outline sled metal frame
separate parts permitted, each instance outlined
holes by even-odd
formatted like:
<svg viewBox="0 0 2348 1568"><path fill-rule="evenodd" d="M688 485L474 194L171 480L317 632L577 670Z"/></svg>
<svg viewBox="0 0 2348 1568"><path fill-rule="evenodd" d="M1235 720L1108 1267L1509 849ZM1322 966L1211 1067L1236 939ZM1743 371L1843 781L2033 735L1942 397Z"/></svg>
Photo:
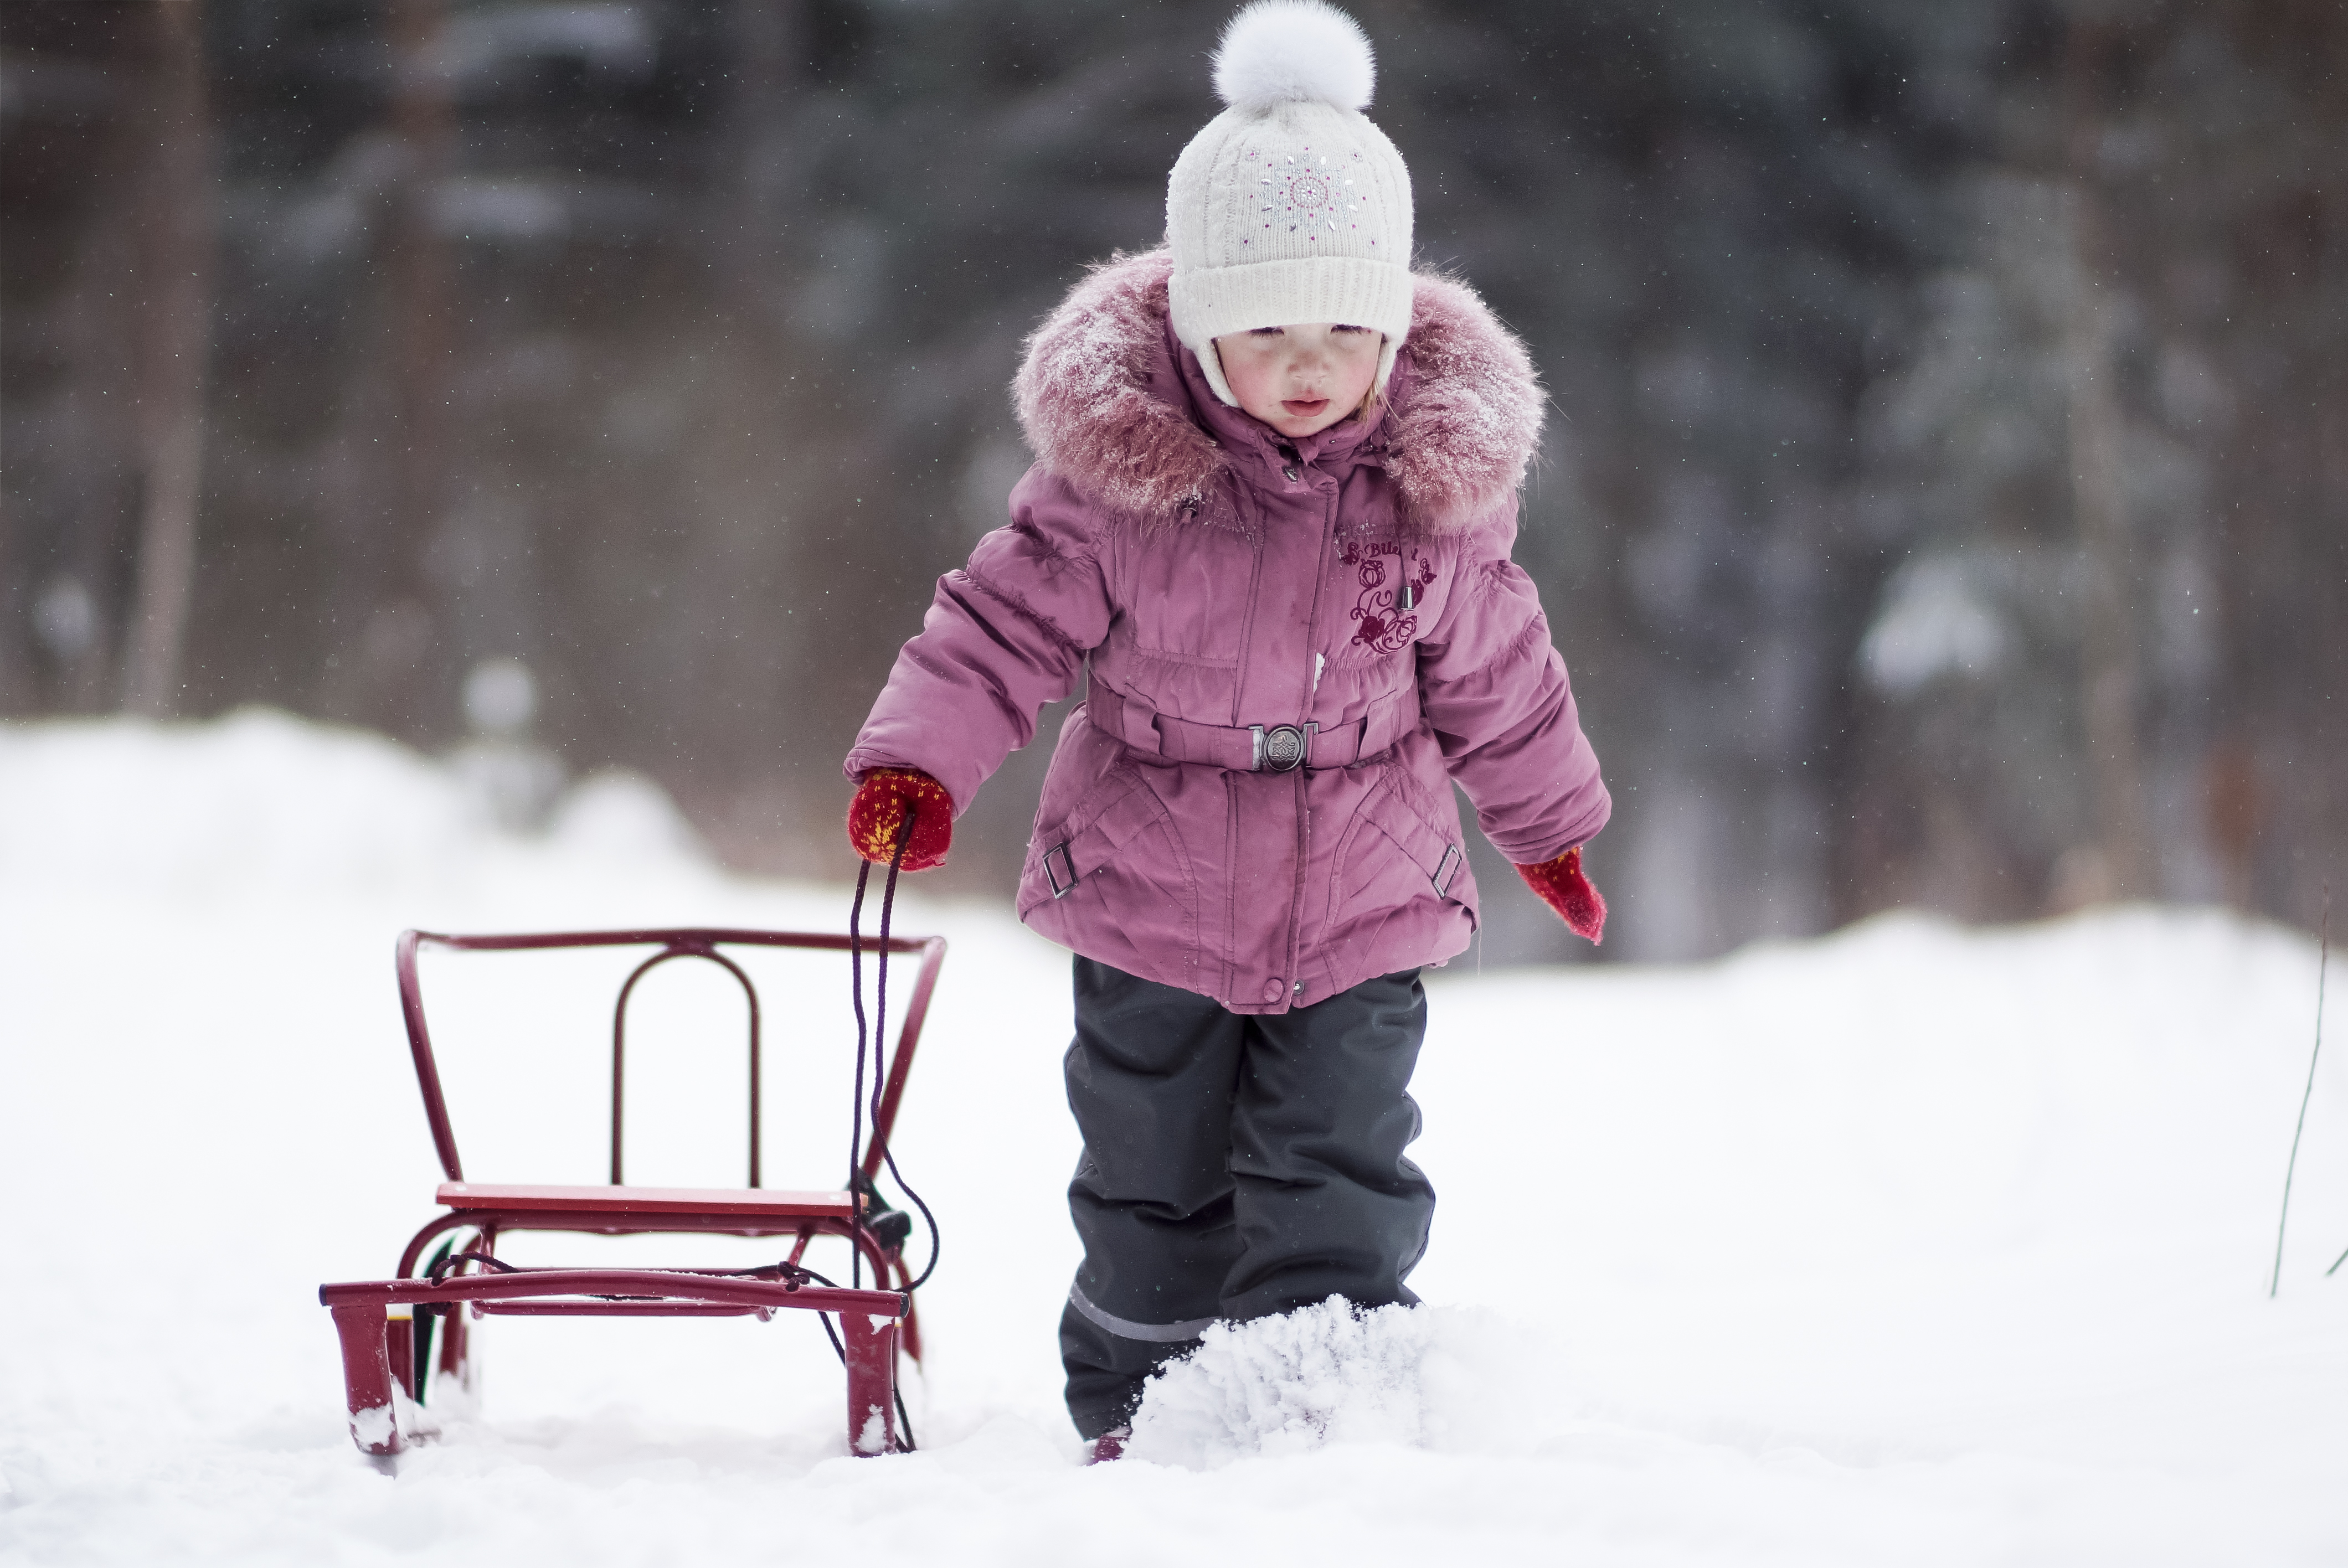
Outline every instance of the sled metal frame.
<svg viewBox="0 0 2348 1568"><path fill-rule="evenodd" d="M761 1186L762 1018L755 982L719 949L729 946L849 951L844 935L686 927L479 936L404 931L395 954L402 1011L427 1122L445 1175L436 1198L448 1211L426 1223L405 1245L395 1279L321 1286L341 1342L352 1436L364 1452L388 1457L405 1447L394 1394L422 1405L429 1370L470 1389L476 1371L467 1318L485 1316L759 1317L788 1307L837 1315L847 1376L850 1450L860 1456L900 1450L895 1384L899 1352L920 1361L920 1337L907 1260L867 1225L863 1193L775 1191ZM428 1033L417 968L425 946L479 952L652 946L621 987L613 1024L610 1184L597 1187L467 1183ZM743 1189L634 1188L623 1184L626 1010L638 981L654 967L685 957L716 963L742 987L748 1015L748 1183ZM418 1276L417 1264L434 1238L470 1231L475 1238L462 1252L493 1260L499 1237L521 1231L603 1235L695 1234L795 1237L788 1261L757 1279L740 1274L673 1269L535 1269L492 1273L495 1265L467 1258L439 1278ZM880 1168L946 948L942 937L890 938L884 950L921 959L858 1172L866 1192ZM842 1235L871 1268L876 1289L842 1289L808 1283L794 1272L816 1235ZM425 1368L434 1319L445 1327Z"/></svg>

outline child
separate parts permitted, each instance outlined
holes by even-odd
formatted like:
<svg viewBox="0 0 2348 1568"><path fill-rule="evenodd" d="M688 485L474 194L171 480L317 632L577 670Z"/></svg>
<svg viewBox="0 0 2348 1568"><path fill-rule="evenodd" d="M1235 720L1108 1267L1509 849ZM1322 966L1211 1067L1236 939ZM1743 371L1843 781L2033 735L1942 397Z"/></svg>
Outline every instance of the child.
<svg viewBox="0 0 2348 1568"><path fill-rule="evenodd" d="M850 753L851 844L886 864L910 809L907 870L942 864L953 819L1010 751L1031 740L1039 707L1087 682L1054 753L1016 898L1023 921L1076 951L1067 1092L1086 1143L1069 1200L1086 1253L1060 1324L1069 1411L1097 1458L1115 1458L1148 1375L1219 1320L1258 1318L1338 1295L1363 1307L1416 1301L1404 1282L1424 1251L1435 1194L1405 1150L1419 1125L1406 1089L1426 1023L1419 969L1464 951L1477 922L1451 785L1463 787L1487 835L1575 931L1596 942L1605 909L1580 869L1580 853L1611 809L1531 582L1509 559L1519 487L1537 443L1544 405L1526 352L1464 285L1410 269L1412 197L1401 156L1367 118L1373 58L1358 26L1318 0L1260 0L1231 24L1214 62L1223 111L1179 155L1168 189L1168 248L1097 267L1030 339L1015 395L1035 463L1010 496L1011 520L944 579Z"/></svg>

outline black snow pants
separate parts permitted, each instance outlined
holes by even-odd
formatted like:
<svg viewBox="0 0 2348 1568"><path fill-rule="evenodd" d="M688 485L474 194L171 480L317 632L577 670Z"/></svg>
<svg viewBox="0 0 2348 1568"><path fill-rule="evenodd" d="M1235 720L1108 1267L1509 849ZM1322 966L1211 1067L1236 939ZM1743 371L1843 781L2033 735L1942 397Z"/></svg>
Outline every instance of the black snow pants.
<svg viewBox="0 0 2348 1568"><path fill-rule="evenodd" d="M1079 957L1075 962L1076 1035L1065 1061L1068 1098L1086 1144L1068 1196L1085 1254L1060 1324L1068 1409L1086 1440L1128 1423L1151 1371L1189 1349L1211 1322L1272 1316L1337 1295L1365 1307L1416 1302L1403 1282L1424 1254L1436 1194L1404 1149L1419 1133L1419 1112L1406 1091L1426 1027L1426 999L1416 970L1372 979L1312 1006L1276 1015L1234 1015L1210 999Z"/></svg>

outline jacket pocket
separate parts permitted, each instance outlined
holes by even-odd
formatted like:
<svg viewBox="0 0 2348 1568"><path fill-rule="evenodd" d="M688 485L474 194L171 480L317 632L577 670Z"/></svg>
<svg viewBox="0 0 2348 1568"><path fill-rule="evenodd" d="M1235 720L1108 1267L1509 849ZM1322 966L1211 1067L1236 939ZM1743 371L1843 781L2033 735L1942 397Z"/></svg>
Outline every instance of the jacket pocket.
<svg viewBox="0 0 2348 1568"><path fill-rule="evenodd" d="M1040 825L1030 845L1016 902L1021 919L1038 933L1084 954L1142 977L1196 989L1201 959L1198 882L1189 851L1169 810L1138 768L1128 763L1113 766L1077 808L1056 825Z"/></svg>
<svg viewBox="0 0 2348 1568"><path fill-rule="evenodd" d="M1465 906L1465 853L1456 821L1444 825L1394 764L1386 764L1382 776L1365 795L1338 844L1331 882L1330 932L1344 940L1350 927L1384 924L1386 917L1418 903Z"/></svg>
<svg viewBox="0 0 2348 1568"><path fill-rule="evenodd" d="M1134 839L1151 829L1162 830L1171 859L1187 874L1187 858L1181 855L1169 814L1133 768L1121 765L1111 770L1094 792L1056 825L1037 824L1023 870L1017 907L1023 915L1041 902L1069 897L1088 878L1106 871Z"/></svg>

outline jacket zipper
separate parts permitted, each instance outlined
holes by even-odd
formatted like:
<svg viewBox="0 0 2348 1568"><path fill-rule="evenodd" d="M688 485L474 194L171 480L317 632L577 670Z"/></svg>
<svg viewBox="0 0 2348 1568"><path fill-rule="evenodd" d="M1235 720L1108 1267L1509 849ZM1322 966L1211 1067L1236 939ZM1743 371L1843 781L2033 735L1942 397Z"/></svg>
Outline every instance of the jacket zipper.
<svg viewBox="0 0 2348 1568"><path fill-rule="evenodd" d="M1242 833L1236 780L1225 779L1229 809L1224 877L1227 903L1223 929L1225 937L1223 994L1236 997L1238 912L1237 886L1242 851ZM1259 525L1251 555L1251 580L1246 597L1237 675L1248 668L1269 539L1268 530ZM1244 722L1241 717L1243 679L1233 679L1230 722L1235 728Z"/></svg>
<svg viewBox="0 0 2348 1568"><path fill-rule="evenodd" d="M1312 837L1308 783L1312 769L1300 765L1295 771L1297 869L1293 886L1288 933L1287 992L1282 1010L1293 1009L1303 987L1302 907L1310 861ZM1307 654L1317 652L1320 617L1329 570L1329 556L1335 534L1336 511L1342 492L1342 486L1334 486L1326 497L1322 537L1316 554L1312 604L1307 621ZM1297 717L1300 723L1308 717L1313 693L1309 687L1305 708Z"/></svg>

